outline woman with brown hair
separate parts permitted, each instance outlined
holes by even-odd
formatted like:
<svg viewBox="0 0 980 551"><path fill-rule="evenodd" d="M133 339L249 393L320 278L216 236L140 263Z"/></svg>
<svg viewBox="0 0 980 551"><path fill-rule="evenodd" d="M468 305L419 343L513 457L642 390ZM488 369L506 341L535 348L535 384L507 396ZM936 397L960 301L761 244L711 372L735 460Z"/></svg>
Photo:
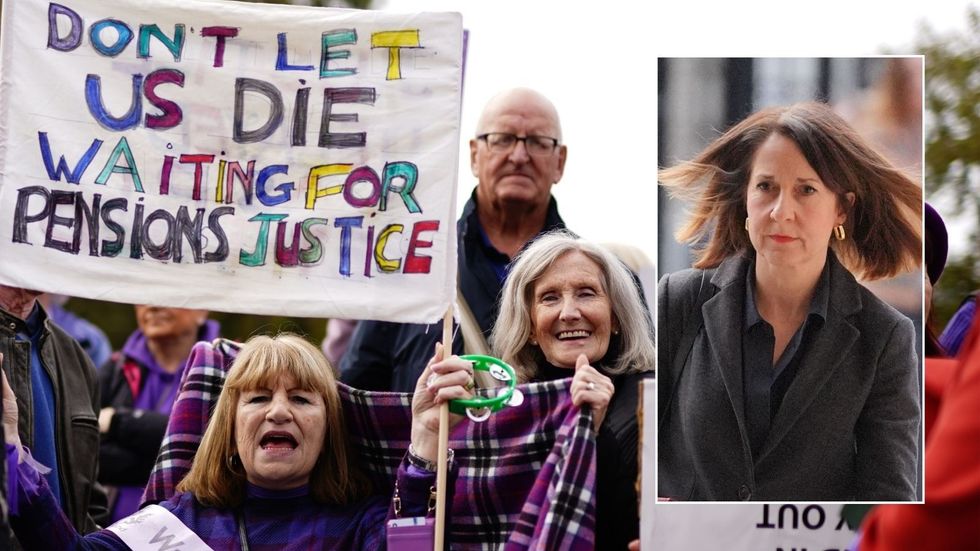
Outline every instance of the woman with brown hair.
<svg viewBox="0 0 980 551"><path fill-rule="evenodd" d="M871 281L917 267L921 256L921 189L875 152L830 108L817 102L761 110L731 128L692 160L661 171L658 178L672 195L693 200L693 210L676 237L697 246L695 268L664 276L658 286L659 322L659 492L662 497L685 500L899 501L915 499L920 410L913 324L856 282L855 275Z"/></svg>

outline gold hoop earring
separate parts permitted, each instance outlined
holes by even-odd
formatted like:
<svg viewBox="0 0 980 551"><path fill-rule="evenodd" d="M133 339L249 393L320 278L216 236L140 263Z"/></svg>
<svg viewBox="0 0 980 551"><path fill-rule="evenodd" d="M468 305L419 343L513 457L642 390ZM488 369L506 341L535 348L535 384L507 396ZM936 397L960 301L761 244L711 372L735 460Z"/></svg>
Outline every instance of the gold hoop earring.
<svg viewBox="0 0 980 551"><path fill-rule="evenodd" d="M749 231L749 220L748 216L745 220L744 229L747 231Z"/></svg>
<svg viewBox="0 0 980 551"><path fill-rule="evenodd" d="M846 238L846 234L842 223L834 228L833 232L835 236L838 241L842 241Z"/></svg>

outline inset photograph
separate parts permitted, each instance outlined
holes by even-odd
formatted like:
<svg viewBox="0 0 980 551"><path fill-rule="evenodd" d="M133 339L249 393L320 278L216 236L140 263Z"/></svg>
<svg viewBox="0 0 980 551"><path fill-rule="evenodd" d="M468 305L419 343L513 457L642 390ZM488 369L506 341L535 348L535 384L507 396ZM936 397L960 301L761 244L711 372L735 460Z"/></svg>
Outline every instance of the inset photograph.
<svg viewBox="0 0 980 551"><path fill-rule="evenodd" d="M922 57L878 57L874 58L659 59L659 216L657 492L660 501L916 502L922 500L922 152Z"/></svg>

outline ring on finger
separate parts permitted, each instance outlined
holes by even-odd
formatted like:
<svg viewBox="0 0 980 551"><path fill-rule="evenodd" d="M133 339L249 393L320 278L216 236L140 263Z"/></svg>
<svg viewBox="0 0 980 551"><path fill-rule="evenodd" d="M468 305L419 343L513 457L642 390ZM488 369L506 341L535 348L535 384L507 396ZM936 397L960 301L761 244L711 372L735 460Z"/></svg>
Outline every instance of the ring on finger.
<svg viewBox="0 0 980 551"><path fill-rule="evenodd" d="M587 385L587 389L590 391L594 391L596 389L596 385L594 381L589 381Z"/></svg>
<svg viewBox="0 0 980 551"><path fill-rule="evenodd" d="M472 391L475 387L475 381L473 377L470 377L469 381L468 381L464 387L464 389L468 391Z"/></svg>

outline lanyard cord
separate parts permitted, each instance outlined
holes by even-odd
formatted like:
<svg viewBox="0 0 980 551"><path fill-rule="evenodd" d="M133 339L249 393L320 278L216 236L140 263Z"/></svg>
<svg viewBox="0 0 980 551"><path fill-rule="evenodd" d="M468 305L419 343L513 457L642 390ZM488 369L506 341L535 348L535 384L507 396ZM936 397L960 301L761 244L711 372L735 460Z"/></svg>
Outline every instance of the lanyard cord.
<svg viewBox="0 0 980 551"><path fill-rule="evenodd" d="M242 509L239 507L235 509L235 516L238 529L241 551L249 551L249 547L247 538L247 534L244 519L244 515Z"/></svg>

